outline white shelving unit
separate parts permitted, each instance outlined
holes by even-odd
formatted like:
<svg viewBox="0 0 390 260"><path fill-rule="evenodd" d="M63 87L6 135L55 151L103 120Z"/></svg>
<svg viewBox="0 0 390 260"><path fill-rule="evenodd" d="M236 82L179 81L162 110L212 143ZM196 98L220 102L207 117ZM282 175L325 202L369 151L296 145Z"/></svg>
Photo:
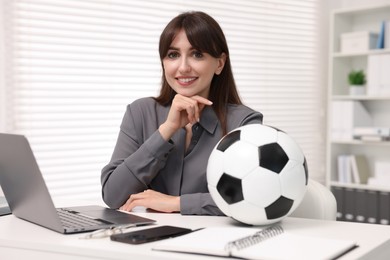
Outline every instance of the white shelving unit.
<svg viewBox="0 0 390 260"><path fill-rule="evenodd" d="M341 35L344 33L366 31L379 33L381 26L381 22L385 20L390 20L390 4L375 6L364 8L345 9L333 11L331 15L330 36L330 42L328 104L327 170L326 179L328 187L349 190L362 190L382 192L390 192L390 183L383 186L376 186L364 184L339 182L337 159L339 155L346 154L364 154L368 160L368 164L371 176L374 174L374 166L376 161L382 161L390 163L390 141L363 141L351 139L336 140L332 134L332 126L335 115L332 106L332 101L353 101L361 103L371 115L372 121L372 126L385 127L390 127L390 94L382 95L349 95L348 73L353 69L357 71L361 69L367 73L368 60L370 55L377 55L390 54L390 49L374 49L355 53L347 54L341 52ZM343 202L351 204L351 201L347 202ZM388 70L390 74L390 66Z"/></svg>
<svg viewBox="0 0 390 260"><path fill-rule="evenodd" d="M332 101L339 100L347 100L360 102L368 111L372 117L374 126L385 126L390 127L390 95L371 96L365 95L349 95L347 76L350 70L355 69L362 69L367 73L367 60L370 55L390 54L390 49L375 49L357 53L347 54L340 52L340 36L344 33L362 31L379 32L382 20L390 20L390 5L382 5L365 8L360 8L336 10L332 13L331 21L329 75L329 114L328 119L329 125L327 166L327 184L330 186L342 186L363 188L390 191L390 188L376 187L367 186L348 183L339 183L337 172L337 156L341 154L365 154L369 160L370 173L374 173L374 162L378 160L390 162L390 141L374 142L367 142L355 140L332 140L331 130L332 114Z"/></svg>

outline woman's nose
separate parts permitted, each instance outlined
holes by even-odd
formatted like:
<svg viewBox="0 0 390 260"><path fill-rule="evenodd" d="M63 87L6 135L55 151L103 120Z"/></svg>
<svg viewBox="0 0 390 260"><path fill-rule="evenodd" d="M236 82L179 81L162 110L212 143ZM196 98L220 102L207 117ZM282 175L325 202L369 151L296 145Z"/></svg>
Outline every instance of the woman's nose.
<svg viewBox="0 0 390 260"><path fill-rule="evenodd" d="M191 69L191 67L189 63L187 58L186 57L182 57L184 58L180 59L179 71L182 73L189 72Z"/></svg>

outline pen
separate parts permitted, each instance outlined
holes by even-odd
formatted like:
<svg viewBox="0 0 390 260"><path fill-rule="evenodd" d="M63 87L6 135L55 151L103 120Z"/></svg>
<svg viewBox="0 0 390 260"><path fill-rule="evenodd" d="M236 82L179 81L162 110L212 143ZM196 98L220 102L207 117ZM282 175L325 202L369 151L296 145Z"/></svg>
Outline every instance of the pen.
<svg viewBox="0 0 390 260"><path fill-rule="evenodd" d="M195 229L190 232L195 232L203 229L205 228L197 228L199 229Z"/></svg>
<svg viewBox="0 0 390 260"><path fill-rule="evenodd" d="M131 225L126 225L117 227L113 227L105 229L100 229L92 232L83 237L80 237L80 239L88 239L103 238L108 237L114 234L118 234L122 233L129 228L138 226L135 224L129 224Z"/></svg>

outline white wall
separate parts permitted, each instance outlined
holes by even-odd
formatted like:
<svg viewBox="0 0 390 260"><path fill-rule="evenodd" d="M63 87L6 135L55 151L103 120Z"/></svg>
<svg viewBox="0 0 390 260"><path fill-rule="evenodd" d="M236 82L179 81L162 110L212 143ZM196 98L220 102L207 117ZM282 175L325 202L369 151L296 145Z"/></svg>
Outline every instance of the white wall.
<svg viewBox="0 0 390 260"><path fill-rule="evenodd" d="M5 129L5 84L4 73L5 69L4 64L4 58L0 58L0 132L3 132ZM4 32L3 27L4 29L3 8L3 1L0 1L0 57L4 57L5 56L4 49ZM3 192L0 186L0 195L3 195Z"/></svg>
<svg viewBox="0 0 390 260"><path fill-rule="evenodd" d="M4 28L5 28L3 16L4 16L4 10L3 6L4 2L0 0L0 132L4 132L5 130L5 104L6 100L5 93L5 70L4 59L5 55L4 36ZM1 193L1 188L0 191Z"/></svg>

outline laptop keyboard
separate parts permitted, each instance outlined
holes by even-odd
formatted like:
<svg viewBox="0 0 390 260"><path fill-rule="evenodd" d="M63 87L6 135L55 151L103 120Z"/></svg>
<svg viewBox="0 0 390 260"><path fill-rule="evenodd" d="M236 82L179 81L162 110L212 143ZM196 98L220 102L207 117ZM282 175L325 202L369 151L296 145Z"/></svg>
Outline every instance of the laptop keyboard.
<svg viewBox="0 0 390 260"><path fill-rule="evenodd" d="M77 212L64 210L65 209L57 209L58 214L64 227L67 228L76 228L85 227L96 226L109 223L104 221L91 218L81 214L77 214Z"/></svg>

